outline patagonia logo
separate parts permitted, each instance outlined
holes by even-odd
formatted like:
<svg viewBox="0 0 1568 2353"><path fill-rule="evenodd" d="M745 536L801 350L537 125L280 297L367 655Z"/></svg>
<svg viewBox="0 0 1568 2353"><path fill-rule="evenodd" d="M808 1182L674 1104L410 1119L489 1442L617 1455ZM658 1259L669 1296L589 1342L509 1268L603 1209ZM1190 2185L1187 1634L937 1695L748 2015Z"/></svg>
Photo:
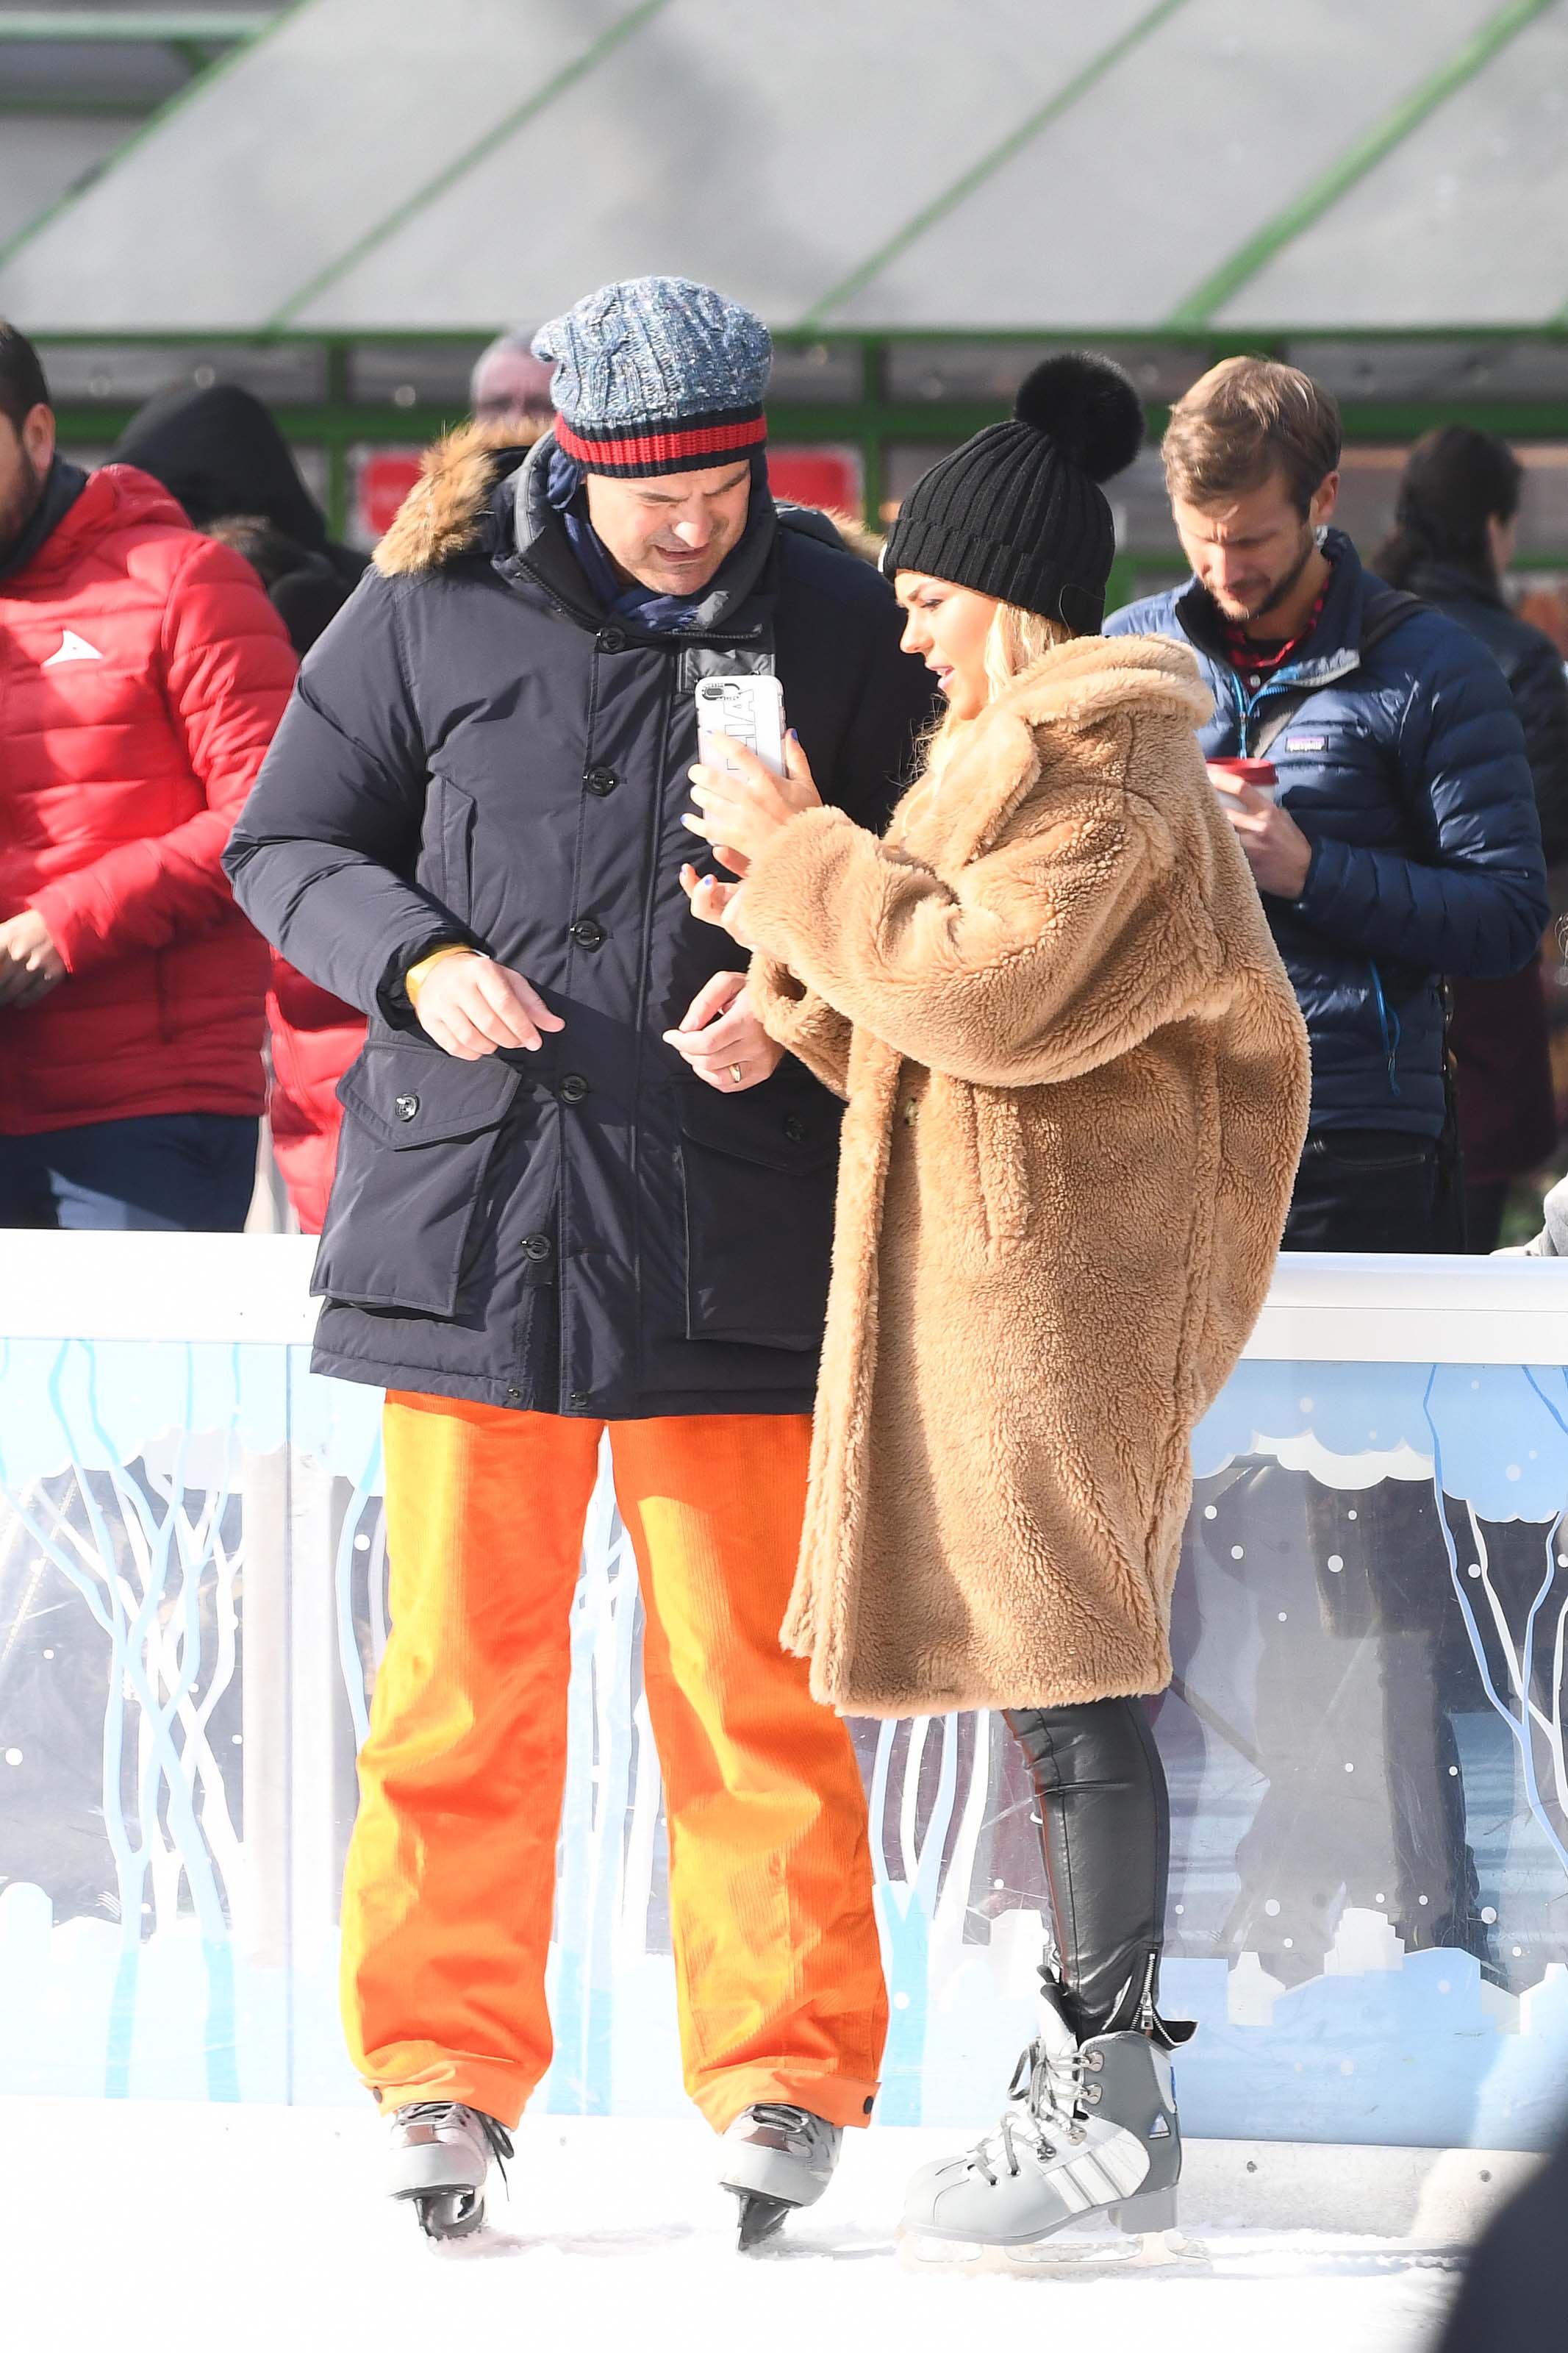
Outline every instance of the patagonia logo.
<svg viewBox="0 0 1568 2353"><path fill-rule="evenodd" d="M1305 736L1289 736L1283 748L1289 752L1321 752L1327 748L1328 739L1323 735Z"/></svg>

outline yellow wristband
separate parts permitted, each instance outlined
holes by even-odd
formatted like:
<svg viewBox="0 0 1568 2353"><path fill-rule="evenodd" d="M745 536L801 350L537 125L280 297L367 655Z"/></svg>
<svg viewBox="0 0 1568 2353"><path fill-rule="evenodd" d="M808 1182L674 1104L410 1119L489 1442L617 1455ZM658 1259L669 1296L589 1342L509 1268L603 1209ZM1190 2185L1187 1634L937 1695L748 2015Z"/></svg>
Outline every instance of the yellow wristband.
<svg viewBox="0 0 1568 2353"><path fill-rule="evenodd" d="M404 976L404 985L411 1005L416 1009L419 993L431 971L442 962L455 956L473 955L477 952L461 944L451 944L434 950L411 966Z"/></svg>

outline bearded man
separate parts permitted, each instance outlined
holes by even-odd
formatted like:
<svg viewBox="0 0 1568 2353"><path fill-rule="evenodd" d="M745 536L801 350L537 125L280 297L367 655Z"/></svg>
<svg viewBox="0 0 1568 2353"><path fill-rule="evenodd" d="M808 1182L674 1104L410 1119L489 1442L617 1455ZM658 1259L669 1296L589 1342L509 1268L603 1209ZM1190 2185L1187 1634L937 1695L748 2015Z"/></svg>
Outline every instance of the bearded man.
<svg viewBox="0 0 1568 2353"><path fill-rule="evenodd" d="M38 353L20 329L0 321L0 1225L37 1229L240 1230L252 1198L265 1081L261 1047L268 960L265 945L237 911L220 862L224 846L287 700L297 667L286 631L247 562L194 530L175 499L137 467L110 463L89 477L57 452L54 417Z"/></svg>
<svg viewBox="0 0 1568 2353"><path fill-rule="evenodd" d="M555 430L520 448L515 421L467 427L438 449L351 602L313 651L227 858L240 901L289 961L370 1017L366 1049L341 1088L347 1116L317 1271L319 1369L384 1387L392 1635L378 1678L343 1901L343 2013L353 2058L393 2124L392 2187L437 2235L475 2227L487 2172L551 2059L544 1982L564 1767L570 1608L604 1433L646 1603L642 1675L665 1783L674 1962L688 2091L725 2142L720 2168L755 2236L826 2186L844 2126L864 2123L874 2099L886 2021L862 1791L846 1727L811 1700L805 1664L779 1649L804 1511L816 1364L825 1315L840 1105L763 1030L724 934L690 921L682 882L699 678L771 672L826 797L879 827L930 711L928 674L903 652L892 592L819 517L776 511L767 491L763 398L772 350L761 322L710 288L657 277L606 287L540 332L534 348L554 364Z"/></svg>
<svg viewBox="0 0 1568 2353"><path fill-rule="evenodd" d="M1549 914L1538 820L1523 736L1497 660L1457 623L1366 573L1345 533L1331 527L1339 485L1342 422L1333 396L1302 372L1271 361L1236 357L1204 375L1175 406L1162 447L1167 487L1191 580L1113 615L1105 630L1184 638L1197 655L1216 704L1201 738L1309 1027L1313 1069L1311 1123L1283 1242L1287 1250L1417 1251L1462 1248L1461 1195L1446 1089L1444 976L1505 977L1534 955Z"/></svg>

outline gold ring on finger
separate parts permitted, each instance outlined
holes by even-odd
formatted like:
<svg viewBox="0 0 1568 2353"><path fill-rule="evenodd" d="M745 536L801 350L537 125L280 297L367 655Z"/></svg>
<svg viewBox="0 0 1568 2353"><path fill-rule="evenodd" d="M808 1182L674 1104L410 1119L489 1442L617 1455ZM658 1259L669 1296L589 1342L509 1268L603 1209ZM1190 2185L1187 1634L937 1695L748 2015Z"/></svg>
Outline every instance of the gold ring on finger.
<svg viewBox="0 0 1568 2353"><path fill-rule="evenodd" d="M742 1085L743 1075L742 1064L733 1061L729 1067L730 1075L734 1084L738 1086Z"/></svg>

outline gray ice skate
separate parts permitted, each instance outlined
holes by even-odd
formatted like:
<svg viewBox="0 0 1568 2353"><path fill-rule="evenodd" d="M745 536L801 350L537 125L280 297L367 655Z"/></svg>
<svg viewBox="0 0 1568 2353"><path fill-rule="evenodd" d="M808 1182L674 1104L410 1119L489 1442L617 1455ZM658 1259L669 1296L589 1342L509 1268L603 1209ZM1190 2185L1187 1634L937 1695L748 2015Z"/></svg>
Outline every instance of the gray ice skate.
<svg viewBox="0 0 1568 2353"><path fill-rule="evenodd" d="M792 2210L810 2205L821 2197L835 2172L842 2140L842 2129L802 2107L781 2103L762 2103L747 2107L724 2134L719 2179L721 2187L733 2190L740 2204L739 2246L746 2251L775 2233Z"/></svg>
<svg viewBox="0 0 1568 2353"><path fill-rule="evenodd" d="M479 2229L485 2218L485 2186L492 2157L499 2162L514 2154L510 2135L495 2119L469 2106L453 2102L427 2101L404 2106L390 2118L391 2140L388 2193L395 2200L414 2202L422 2230L432 2239L461 2238Z"/></svg>
<svg viewBox="0 0 1568 2353"><path fill-rule="evenodd" d="M1110 2221L1127 2233L1161 2233L1160 2256L1181 2252L1163 2235L1173 2232L1182 2151L1168 2047L1193 2031L1163 2025L1149 2006L1141 2027L1078 2041L1062 2011L1059 1984L1045 1974L1041 2035L1020 2058L1001 2125L967 2155L930 2164L915 2175L907 2193L902 2235L907 2261L950 2262L961 2247L975 2259L999 2249L1011 2260L1070 2227Z"/></svg>

